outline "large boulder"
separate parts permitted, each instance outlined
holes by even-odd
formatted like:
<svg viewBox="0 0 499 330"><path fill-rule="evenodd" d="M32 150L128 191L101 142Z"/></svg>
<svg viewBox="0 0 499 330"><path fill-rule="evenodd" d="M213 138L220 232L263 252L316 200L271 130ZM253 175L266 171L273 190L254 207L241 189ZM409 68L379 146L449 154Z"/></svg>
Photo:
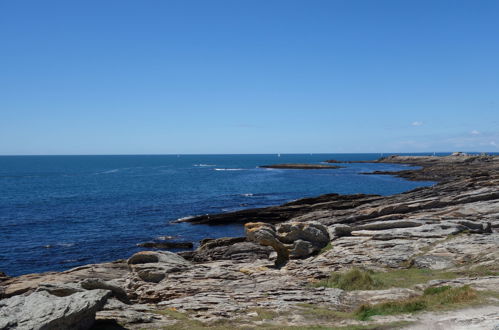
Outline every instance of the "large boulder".
<svg viewBox="0 0 499 330"><path fill-rule="evenodd" d="M315 222L286 222L288 223L283 223L277 226L277 236L280 241L286 244L293 244L293 247L290 252L292 257L306 257L318 252L330 242L330 236L326 227L325 226Z"/></svg>
<svg viewBox="0 0 499 330"><path fill-rule="evenodd" d="M167 273L178 272L185 270L192 264L177 254L166 251L143 251L135 254L127 260L131 269L138 277L144 281L157 283L164 279Z"/></svg>
<svg viewBox="0 0 499 330"><path fill-rule="evenodd" d="M31 329L35 330L68 329L82 330L90 328L94 324L96 312L102 308L110 294L109 290L92 290L90 291L78 292L68 296L62 297L55 296L45 291L39 292L35 292L27 296L19 295L9 298L0 301L0 329Z"/></svg>
<svg viewBox="0 0 499 330"><path fill-rule="evenodd" d="M307 257L318 252L330 242L330 234L325 226L315 222L287 222L275 226L265 223L258 222L256 223L247 223L245 226L246 234L249 241L255 242L265 246L271 246L277 252L278 256L276 261L276 265L282 266L288 261L290 257L297 258Z"/></svg>
<svg viewBox="0 0 499 330"><path fill-rule="evenodd" d="M264 246L269 246L273 248L277 253L277 258L275 262L275 267L281 267L285 265L289 260L289 252L282 242L277 238L276 229L273 225L265 223L260 222L250 223L245 224L245 230L248 241L255 242Z"/></svg>

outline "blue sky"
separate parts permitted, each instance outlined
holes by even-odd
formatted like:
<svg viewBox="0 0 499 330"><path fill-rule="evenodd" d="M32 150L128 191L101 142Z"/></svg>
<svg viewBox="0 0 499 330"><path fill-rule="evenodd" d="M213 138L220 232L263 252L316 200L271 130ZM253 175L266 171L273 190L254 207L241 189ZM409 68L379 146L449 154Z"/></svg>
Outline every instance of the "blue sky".
<svg viewBox="0 0 499 330"><path fill-rule="evenodd" d="M2 0L0 4L0 154L97 154L369 152L499 151L499 1L421 0L414 1L354 0L228 0L172 1L166 0L46 1Z"/></svg>

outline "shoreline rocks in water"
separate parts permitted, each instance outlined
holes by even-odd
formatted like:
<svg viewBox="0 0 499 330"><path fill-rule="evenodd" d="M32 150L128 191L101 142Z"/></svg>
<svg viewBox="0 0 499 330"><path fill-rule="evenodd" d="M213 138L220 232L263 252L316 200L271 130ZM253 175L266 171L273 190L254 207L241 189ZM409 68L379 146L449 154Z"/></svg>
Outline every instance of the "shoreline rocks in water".
<svg viewBox="0 0 499 330"><path fill-rule="evenodd" d="M271 165L262 165L258 167L262 168L281 169L335 169L342 168L341 166L337 166L322 164L273 164Z"/></svg>
<svg viewBox="0 0 499 330"><path fill-rule="evenodd" d="M420 324L428 313L396 315L369 321L325 319L310 316L305 306L319 307L329 311L353 311L363 305L408 299L422 295L427 287L468 285L479 293L485 291L499 293L499 157L456 155L444 157L390 157L377 161L421 166L420 169L385 173L417 180L437 180L438 184L390 196L328 194L299 200L279 206L191 218L188 222L211 224L259 222L248 226L247 237L207 239L194 251L175 253L163 251L142 251L125 260L79 267L62 272L23 275L0 281L0 328L16 329L45 320L74 328L72 313L53 317L56 311L77 309L82 296L104 295L104 304L89 304L90 311L80 325L87 330L94 319L100 324L114 324L126 329L163 328L177 324L187 327L191 324L210 324L221 321L232 326L260 327L357 326L373 325L377 322L410 321ZM387 272L424 269L441 270L454 276L421 281L416 285L375 290L346 290L315 285L321 280L329 278L331 273L356 267ZM499 314L499 308L486 300L488 314L478 308L460 318L460 327L471 324L489 329L490 316ZM283 263L273 248L260 245L268 237L291 257ZM44 304L32 304L23 313L11 312L16 306L41 299ZM258 317L261 310L276 311L270 319ZM292 251L306 251L300 258Z"/></svg>

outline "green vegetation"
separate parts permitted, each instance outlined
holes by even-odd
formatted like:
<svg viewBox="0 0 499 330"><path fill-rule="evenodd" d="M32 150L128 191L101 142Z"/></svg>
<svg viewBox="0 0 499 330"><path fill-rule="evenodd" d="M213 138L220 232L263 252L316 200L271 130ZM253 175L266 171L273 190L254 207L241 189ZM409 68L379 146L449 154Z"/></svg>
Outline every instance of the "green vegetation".
<svg viewBox="0 0 499 330"><path fill-rule="evenodd" d="M392 287L401 287L405 288L414 286L415 284L424 283L430 280L441 279L452 279L458 277L458 273L443 271L411 268L407 269L391 270L387 272L377 272L354 268L348 271L332 273L329 278L313 284L315 287L327 287L338 288L349 291L356 290L369 290L386 289Z"/></svg>
<svg viewBox="0 0 499 330"><path fill-rule="evenodd" d="M499 265L489 265L487 266L483 265L479 265L481 266L472 267L468 269L460 271L457 271L457 274L468 277L474 277L495 276L499 276Z"/></svg>
<svg viewBox="0 0 499 330"><path fill-rule="evenodd" d="M289 312L284 314L271 311L261 308L247 310L245 313L250 312L256 312L259 316L253 316L250 320L249 324L242 318L222 320L209 323L204 323L200 321L192 319L185 313L180 312L172 308L156 311L156 313L168 316L170 318L177 321L175 324L161 328L167 330L197 330L206 329L217 330L248 329L285 330L382 330L395 329L407 324L410 322L395 322L383 324L375 324L338 326L309 325L307 326L302 325L298 326L272 324L271 321L278 316L288 315ZM326 323L348 319L354 319L356 315L353 313L348 313L331 310L326 308L311 304L297 304L298 309L293 312L303 315L307 319L312 320L318 323ZM264 323L259 323L257 327L251 323L256 321L263 321Z"/></svg>
<svg viewBox="0 0 499 330"><path fill-rule="evenodd" d="M357 268L354 268L346 272L338 272L332 273L329 278L318 283L314 284L314 286L319 286L339 288L345 290L351 291L352 290L370 290L379 288L384 284L374 277L374 272Z"/></svg>
<svg viewBox="0 0 499 330"><path fill-rule="evenodd" d="M478 296L476 291L468 286L459 287L453 288L449 286L441 286L443 287L430 288L426 289L423 295L418 297L397 301L388 302L372 305L363 305L354 313L359 320L368 320L371 316L378 315L386 315L406 313L410 313L425 310L432 310L444 308L455 307L463 304L472 302L477 300Z"/></svg>
<svg viewBox="0 0 499 330"><path fill-rule="evenodd" d="M350 313L333 310L320 306L312 304L304 303L300 303L295 305L301 309L297 312L302 315L307 319L319 321L335 321L354 318L354 314Z"/></svg>
<svg viewBox="0 0 499 330"><path fill-rule="evenodd" d="M351 325L335 327L327 326L266 326L255 328L249 328L247 329L278 330L381 330L398 329L411 323L409 322L394 322L392 323L381 324L361 325Z"/></svg>
<svg viewBox="0 0 499 330"><path fill-rule="evenodd" d="M321 249L319 253L320 254L324 253L332 249L332 245L330 241L326 246Z"/></svg>
<svg viewBox="0 0 499 330"><path fill-rule="evenodd" d="M252 317L252 321L264 321L271 320L275 318L280 315L280 314L271 310L266 309L262 308L253 308L255 309L250 309L249 312L256 312L257 314L256 316Z"/></svg>

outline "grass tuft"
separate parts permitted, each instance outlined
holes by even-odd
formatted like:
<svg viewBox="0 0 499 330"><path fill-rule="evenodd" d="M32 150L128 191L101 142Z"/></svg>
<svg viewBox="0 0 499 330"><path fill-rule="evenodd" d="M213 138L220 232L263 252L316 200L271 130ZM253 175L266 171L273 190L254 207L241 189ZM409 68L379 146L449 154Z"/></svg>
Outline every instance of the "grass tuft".
<svg viewBox="0 0 499 330"><path fill-rule="evenodd" d="M481 265L479 266L473 267L465 270L459 271L458 270L458 274L468 277L474 277L495 276L499 276L499 265Z"/></svg>
<svg viewBox="0 0 499 330"><path fill-rule="evenodd" d="M429 288L425 290L423 295L418 297L397 301L393 301L372 305L369 304L360 306L358 310L354 313L359 320L368 320L371 316L378 315L388 315L406 313L411 313L424 310L433 310L448 307L453 307L457 305L475 301L478 297L477 292L468 286L457 287L444 286L440 287Z"/></svg>
<svg viewBox="0 0 499 330"><path fill-rule="evenodd" d="M324 253L332 249L332 245L330 241L326 246L321 249L319 253L320 254Z"/></svg>
<svg viewBox="0 0 499 330"><path fill-rule="evenodd" d="M353 290L370 290L379 288L382 284L379 280L373 277L373 272L356 268L354 268L346 272L335 272L327 279L317 283L314 285L317 286L332 287L350 291Z"/></svg>
<svg viewBox="0 0 499 330"><path fill-rule="evenodd" d="M405 288L414 286L415 284L424 283L430 280L441 279L452 279L458 277L458 273L438 270L419 269L413 268L392 270L385 272L377 272L355 268L345 272L334 272L326 279L311 285L318 287L323 287L338 288L349 291L356 290L372 290L385 289L393 287L401 287Z"/></svg>

